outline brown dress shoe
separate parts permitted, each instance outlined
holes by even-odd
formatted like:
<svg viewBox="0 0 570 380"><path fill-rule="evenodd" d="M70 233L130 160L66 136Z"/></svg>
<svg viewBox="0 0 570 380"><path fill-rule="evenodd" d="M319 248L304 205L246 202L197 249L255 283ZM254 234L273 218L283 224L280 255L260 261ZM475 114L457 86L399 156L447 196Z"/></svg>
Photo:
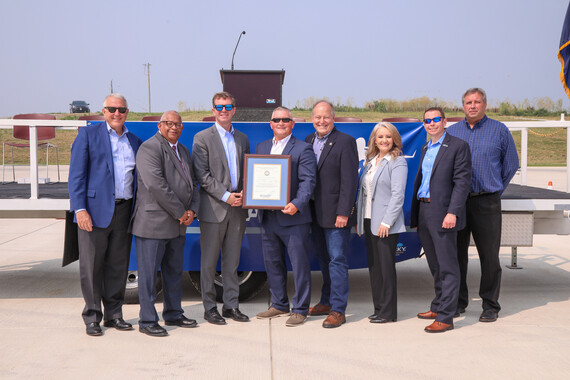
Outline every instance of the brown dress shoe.
<svg viewBox="0 0 570 380"><path fill-rule="evenodd" d="M417 316L418 318L423 319L434 319L437 317L437 313L435 313L431 311L427 311L427 312L418 313Z"/></svg>
<svg viewBox="0 0 570 380"><path fill-rule="evenodd" d="M339 312L335 311L331 311L328 316L324 321L322 325L325 328L333 328L338 327L345 323L346 321L345 315Z"/></svg>
<svg viewBox="0 0 570 380"><path fill-rule="evenodd" d="M448 324L436 321L434 321L431 325L427 326L424 330L429 333L437 333L444 332L450 330L454 328L453 324Z"/></svg>
<svg viewBox="0 0 570 380"><path fill-rule="evenodd" d="M308 315L313 316L329 315L329 314L331 310L331 306L328 306L318 303L313 307L309 308L309 311Z"/></svg>

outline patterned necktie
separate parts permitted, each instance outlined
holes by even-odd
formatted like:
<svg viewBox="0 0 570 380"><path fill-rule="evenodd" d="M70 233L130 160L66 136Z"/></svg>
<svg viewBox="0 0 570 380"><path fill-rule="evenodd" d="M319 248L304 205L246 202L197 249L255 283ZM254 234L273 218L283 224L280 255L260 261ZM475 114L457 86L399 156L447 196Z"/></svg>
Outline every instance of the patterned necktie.
<svg viewBox="0 0 570 380"><path fill-rule="evenodd" d="M189 179L189 178L183 163L179 156L178 157L176 145L172 145L172 150L173 148L174 153L178 160L181 166L185 176L188 181Z"/></svg>

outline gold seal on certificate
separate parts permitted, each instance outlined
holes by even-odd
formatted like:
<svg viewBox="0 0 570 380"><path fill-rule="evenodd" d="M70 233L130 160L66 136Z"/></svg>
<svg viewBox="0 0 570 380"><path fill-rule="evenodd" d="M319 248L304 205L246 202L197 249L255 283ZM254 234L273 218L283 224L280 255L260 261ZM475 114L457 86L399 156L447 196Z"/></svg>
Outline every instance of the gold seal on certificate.
<svg viewBox="0 0 570 380"><path fill-rule="evenodd" d="M244 166L244 208L283 209L289 201L290 183L290 169L291 157L288 155L268 155L246 154Z"/></svg>

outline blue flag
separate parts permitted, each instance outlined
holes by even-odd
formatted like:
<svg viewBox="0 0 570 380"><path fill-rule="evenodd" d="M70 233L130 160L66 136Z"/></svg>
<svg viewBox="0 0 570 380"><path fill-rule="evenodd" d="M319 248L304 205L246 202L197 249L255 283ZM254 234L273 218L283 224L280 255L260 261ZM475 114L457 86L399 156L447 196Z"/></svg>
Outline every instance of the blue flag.
<svg viewBox="0 0 570 380"><path fill-rule="evenodd" d="M559 48L558 57L561 63L562 67L560 75L560 78L566 93L570 99L570 85L569 81L570 79L570 3L565 17L561 37Z"/></svg>

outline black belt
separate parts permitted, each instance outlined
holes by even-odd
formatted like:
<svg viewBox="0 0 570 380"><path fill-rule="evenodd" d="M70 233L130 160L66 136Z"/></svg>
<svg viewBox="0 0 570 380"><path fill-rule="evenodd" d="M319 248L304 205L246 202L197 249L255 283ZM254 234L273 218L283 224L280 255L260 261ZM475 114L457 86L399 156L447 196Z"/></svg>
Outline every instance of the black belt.
<svg viewBox="0 0 570 380"><path fill-rule="evenodd" d="M499 192L490 192L483 191L479 192L470 192L468 196L468 198L471 198L483 195L490 195L498 193Z"/></svg>
<svg viewBox="0 0 570 380"><path fill-rule="evenodd" d="M431 201L431 199L429 198L419 198L419 201L423 203L430 203Z"/></svg>
<svg viewBox="0 0 570 380"><path fill-rule="evenodd" d="M131 199L115 199L115 203L116 207L118 205L120 205L130 200Z"/></svg>

